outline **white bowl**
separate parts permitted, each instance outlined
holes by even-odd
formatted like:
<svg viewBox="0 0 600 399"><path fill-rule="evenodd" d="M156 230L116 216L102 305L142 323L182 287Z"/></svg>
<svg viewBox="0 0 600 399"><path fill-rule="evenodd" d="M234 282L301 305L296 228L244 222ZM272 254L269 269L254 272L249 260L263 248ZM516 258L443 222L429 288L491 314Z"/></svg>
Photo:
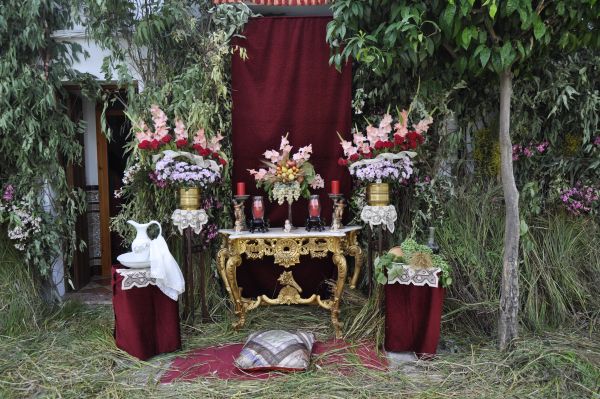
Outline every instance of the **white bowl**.
<svg viewBox="0 0 600 399"><path fill-rule="evenodd" d="M140 254L132 252L122 254L117 257L117 260L123 265L127 267L134 268L150 268L150 263L149 259L145 256L140 257ZM142 255L147 255L146 253Z"/></svg>

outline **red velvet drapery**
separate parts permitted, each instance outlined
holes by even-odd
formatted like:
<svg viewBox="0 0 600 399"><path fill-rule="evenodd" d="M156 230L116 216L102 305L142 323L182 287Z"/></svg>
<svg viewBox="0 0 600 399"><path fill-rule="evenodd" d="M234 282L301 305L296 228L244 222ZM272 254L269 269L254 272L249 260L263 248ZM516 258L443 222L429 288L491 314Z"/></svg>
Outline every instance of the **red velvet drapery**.
<svg viewBox="0 0 600 399"><path fill-rule="evenodd" d="M307 144L313 144L313 155L311 159L317 172L325 179L325 189L316 191L320 195L323 208L322 216L331 223L331 200L326 196L332 179L340 180L342 192L350 194L351 182L347 171L336 163L342 153L336 131L347 137L351 128L351 69L349 65L340 73L328 64L330 49L325 40L328 17L265 17L251 20L245 27L244 37L233 44L245 47L248 57L245 61L235 54L232 61L233 133L233 184L244 180L249 195L266 194L256 189L254 180L246 170L261 167L262 154L268 149L278 149L281 136L289 132L290 142L296 149ZM275 278L280 274L279 268L269 267L252 268L251 273L243 272L249 262L245 261L238 274L238 278L247 296L260 292L272 295L277 290ZM333 267L329 264L316 268L307 262L294 268L294 275L298 282L306 276L304 296L317 289L319 277L331 276ZM267 202L267 214L272 226L282 226L287 214L287 206ZM301 199L293 208L293 223L297 226L303 226L307 216L307 202ZM311 268L304 271L304 266Z"/></svg>

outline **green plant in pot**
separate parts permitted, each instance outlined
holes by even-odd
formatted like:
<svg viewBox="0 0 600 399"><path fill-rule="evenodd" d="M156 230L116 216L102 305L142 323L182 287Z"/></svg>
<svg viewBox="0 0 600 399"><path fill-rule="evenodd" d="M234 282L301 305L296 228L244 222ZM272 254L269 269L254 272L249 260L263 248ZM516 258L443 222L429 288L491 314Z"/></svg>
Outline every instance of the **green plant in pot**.
<svg viewBox="0 0 600 399"><path fill-rule="evenodd" d="M419 244L414 240L410 238L404 241L400 246L400 251L389 252L377 258L375 262L374 273L376 281L380 284L386 284L402 274L404 266L407 265L417 268L427 268L432 267L441 269L440 279L442 287L447 287L451 285L452 281L449 265L442 256L433 253L431 249L425 245Z"/></svg>

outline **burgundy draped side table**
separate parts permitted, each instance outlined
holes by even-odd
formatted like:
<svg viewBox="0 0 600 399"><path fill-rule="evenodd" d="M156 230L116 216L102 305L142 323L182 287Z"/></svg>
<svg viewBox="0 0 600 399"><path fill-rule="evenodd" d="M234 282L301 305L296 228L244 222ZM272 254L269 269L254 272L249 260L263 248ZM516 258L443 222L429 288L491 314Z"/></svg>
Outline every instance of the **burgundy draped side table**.
<svg viewBox="0 0 600 399"><path fill-rule="evenodd" d="M112 270L113 305L115 320L114 335L116 346L138 359L145 360L159 354L175 351L181 349L181 342L178 303L165 295L154 285L150 284L142 287L136 286L126 289L122 287L124 277L116 269L128 269L120 265L113 265Z"/></svg>

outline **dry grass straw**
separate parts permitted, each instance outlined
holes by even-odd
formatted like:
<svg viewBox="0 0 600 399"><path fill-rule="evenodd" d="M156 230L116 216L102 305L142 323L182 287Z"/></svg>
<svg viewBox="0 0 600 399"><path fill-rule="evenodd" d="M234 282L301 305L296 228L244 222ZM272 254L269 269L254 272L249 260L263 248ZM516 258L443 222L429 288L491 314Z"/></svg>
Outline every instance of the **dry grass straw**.
<svg viewBox="0 0 600 399"><path fill-rule="evenodd" d="M149 362L141 362L116 349L112 337L112 315L109 307L92 309L68 303L46 321L40 329L13 337L0 337L0 398L56 397L73 398L93 397L118 398L210 398L250 397L255 398L382 398L396 397L449 398L537 397L542 398L593 397L600 381L600 339L582 332L559 332L527 337L516 342L513 352L502 353L497 351L494 343L477 336L443 334L445 343L453 343L458 353L445 353L430 361L420 361L409 368L384 371L363 368L354 356L348 356L345 363L353 368L350 374L341 372L338 364L318 367L313 363L308 372L286 375L266 381L228 381L206 378L188 382L177 382L164 386L155 383L170 359L194 348L242 341L249 332L269 328L300 328L315 331L318 339L329 339L332 333L327 312L321 309L301 306L262 308L250 313L247 329L237 332L232 330L226 317L219 323L197 324L186 329L183 352L161 356ZM343 314L348 332L356 320L345 307ZM364 321L372 321L366 313L358 311Z"/></svg>

